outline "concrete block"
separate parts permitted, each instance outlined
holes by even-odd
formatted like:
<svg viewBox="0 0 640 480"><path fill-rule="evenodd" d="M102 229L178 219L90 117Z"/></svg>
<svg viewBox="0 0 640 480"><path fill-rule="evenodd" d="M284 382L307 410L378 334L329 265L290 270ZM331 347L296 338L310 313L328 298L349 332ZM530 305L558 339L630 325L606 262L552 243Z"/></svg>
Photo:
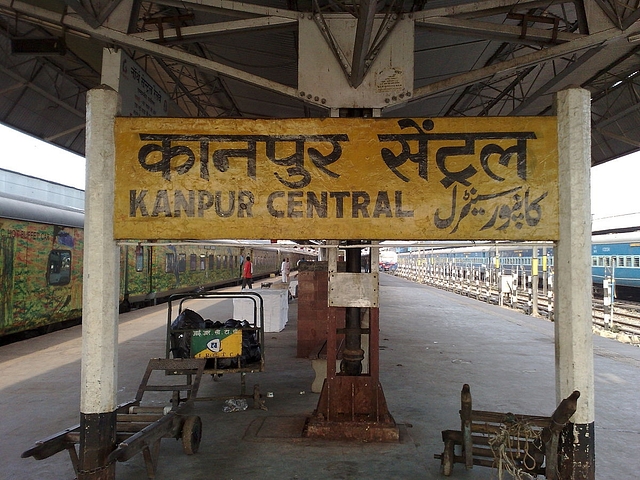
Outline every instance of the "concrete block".
<svg viewBox="0 0 640 480"><path fill-rule="evenodd" d="M311 359L312 367L315 373L315 377L312 383L311 390L314 393L320 393L322 389L323 384L327 374L327 358L319 358L317 359ZM340 371L340 360L336 360L336 371Z"/></svg>

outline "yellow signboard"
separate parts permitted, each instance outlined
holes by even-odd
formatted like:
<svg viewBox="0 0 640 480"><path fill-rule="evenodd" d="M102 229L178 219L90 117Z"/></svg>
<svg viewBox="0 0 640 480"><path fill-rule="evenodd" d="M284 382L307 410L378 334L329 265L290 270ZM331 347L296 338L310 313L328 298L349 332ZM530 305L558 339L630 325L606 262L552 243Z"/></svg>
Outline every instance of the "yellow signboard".
<svg viewBox="0 0 640 480"><path fill-rule="evenodd" d="M116 118L115 239L280 239L463 240L556 240L558 236L558 166L556 117L502 117L494 118L375 119L351 118L246 120L242 119Z"/></svg>

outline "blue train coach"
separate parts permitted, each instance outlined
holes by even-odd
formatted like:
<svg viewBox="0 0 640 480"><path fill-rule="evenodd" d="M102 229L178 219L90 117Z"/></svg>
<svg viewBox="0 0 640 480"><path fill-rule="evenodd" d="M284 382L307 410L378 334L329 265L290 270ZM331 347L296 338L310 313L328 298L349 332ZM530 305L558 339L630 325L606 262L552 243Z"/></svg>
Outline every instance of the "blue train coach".
<svg viewBox="0 0 640 480"><path fill-rule="evenodd" d="M601 235L594 235L592 239L592 264L593 284L601 286L604 278L608 276L614 278L617 293L637 294L640 287L640 232L630 232Z"/></svg>

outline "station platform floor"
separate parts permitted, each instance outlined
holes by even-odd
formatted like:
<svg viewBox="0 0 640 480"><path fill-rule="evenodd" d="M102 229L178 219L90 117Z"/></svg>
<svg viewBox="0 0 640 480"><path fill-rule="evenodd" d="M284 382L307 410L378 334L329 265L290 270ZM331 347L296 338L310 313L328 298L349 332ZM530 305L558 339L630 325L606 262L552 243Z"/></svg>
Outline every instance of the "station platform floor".
<svg viewBox="0 0 640 480"><path fill-rule="evenodd" d="M380 375L389 410L400 427L401 441L396 445L307 439L300 437L304 420L315 409L319 395L310 391L314 375L309 359L296 358L296 299L289 304L289 320L283 331L265 334L266 371L247 375L247 387L258 384L265 399L266 408L224 413L222 400L197 401L194 410L203 420L203 439L197 454L184 455L180 441L162 439L156 480L197 480L444 479L434 454L442 452L441 429L459 429L460 391L464 383L470 384L475 409L549 416L556 407L553 323L389 275L381 273L380 348ZM75 478L67 452L39 461L19 456L36 441L79 422L80 387L81 326L0 347L0 449L2 461L0 480L58 480ZM600 480L640 479L640 348L594 335L596 423L596 477ZM133 400L149 358L165 356L167 305L159 305L120 315L118 402ZM214 382L210 375L203 377L199 397L239 394L239 374L229 374ZM117 480L147 479L142 454L116 465ZM497 479L497 470L477 466L468 471L456 463L451 479ZM230 307L220 304L214 308L222 318L230 318Z"/></svg>

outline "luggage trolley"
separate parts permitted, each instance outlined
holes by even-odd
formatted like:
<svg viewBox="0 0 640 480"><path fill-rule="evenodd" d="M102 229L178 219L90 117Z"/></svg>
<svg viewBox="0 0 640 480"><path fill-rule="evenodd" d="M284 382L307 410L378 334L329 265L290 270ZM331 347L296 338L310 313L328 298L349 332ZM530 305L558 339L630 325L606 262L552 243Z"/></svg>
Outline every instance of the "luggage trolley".
<svg viewBox="0 0 640 480"><path fill-rule="evenodd" d="M264 310L263 299L257 292L211 292L205 293L178 294L170 296L168 302L168 312L166 346L166 358L206 358L204 373L211 374L215 381L222 374L240 373L240 397L253 397L255 408L263 408L260 399L259 387L255 384L252 396L246 394L246 373L263 372L265 367L264 352ZM230 319L225 322L206 320L198 313L197 308L203 309L211 306L211 300L231 299L235 301L250 302L253 314L251 319ZM224 397L197 398L197 400L219 399ZM184 304L189 301L190 309Z"/></svg>
<svg viewBox="0 0 640 480"><path fill-rule="evenodd" d="M115 435L116 447L108 456L106 460L107 465L117 461L127 461L139 453L143 454L148 478L155 478L159 458L161 438L181 439L184 452L190 456L198 451L202 436L202 422L199 416L187 414L196 398L204 366L204 360L188 359L169 359L151 358L134 400L118 405L116 409L116 430ZM33 457L37 460L45 459L67 449L74 470L77 476L81 467L79 458L81 426L77 424L37 442L33 447L22 453L22 458ZM145 393L155 393L172 392L171 406L160 406L147 398L147 404L142 404ZM185 377L184 383L173 383L162 381L160 375L154 375L154 371ZM182 397L182 392L186 392L186 397Z"/></svg>

